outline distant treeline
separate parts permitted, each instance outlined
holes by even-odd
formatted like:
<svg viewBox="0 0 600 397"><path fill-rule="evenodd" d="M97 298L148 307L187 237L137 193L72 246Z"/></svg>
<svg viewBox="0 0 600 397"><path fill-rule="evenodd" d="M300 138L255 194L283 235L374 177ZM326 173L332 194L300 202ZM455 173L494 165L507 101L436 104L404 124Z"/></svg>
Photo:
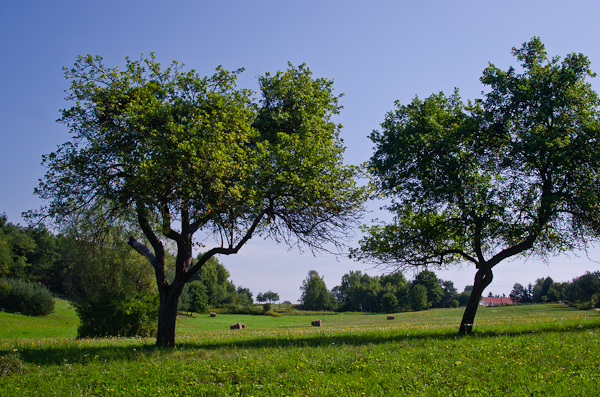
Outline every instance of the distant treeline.
<svg viewBox="0 0 600 397"><path fill-rule="evenodd" d="M334 287L331 291L327 290L323 279L316 271L311 270L300 288L303 292L300 301L303 308L307 310L328 310L351 311L380 312L396 312L406 310L413 310L417 311L432 308L456 307L467 302L469 296L468 292L459 294L452 281L439 279L433 271L425 270L416 275L414 279L409 282L402 273L385 274L380 276L371 276L360 271L351 271L343 276L340 285Z"/></svg>
<svg viewBox="0 0 600 397"><path fill-rule="evenodd" d="M312 269L300 287L302 291L301 306L307 310L336 310L341 311L392 312L411 310L417 311L432 308L443 308L463 306L468 302L473 286L466 286L462 293L458 293L452 281L438 279L433 271L425 270L416 275L412 281L408 281L401 272L373 277L360 271L351 271L343 276L340 285L328 290L322 277ZM550 277L537 279L533 286L530 282L526 288L517 282L509 296L518 303L564 302L579 309L587 309L600 306L600 271L590 272L575 278L570 282L555 283ZM495 296L490 291L488 296Z"/></svg>
<svg viewBox="0 0 600 397"><path fill-rule="evenodd" d="M519 283L515 284L509 296L514 300L521 303L563 302L581 309L586 309L594 307L600 307L600 271L591 272L587 271L585 274L575 278L570 282L555 282L549 277L536 279L535 284L528 283L527 287Z"/></svg>

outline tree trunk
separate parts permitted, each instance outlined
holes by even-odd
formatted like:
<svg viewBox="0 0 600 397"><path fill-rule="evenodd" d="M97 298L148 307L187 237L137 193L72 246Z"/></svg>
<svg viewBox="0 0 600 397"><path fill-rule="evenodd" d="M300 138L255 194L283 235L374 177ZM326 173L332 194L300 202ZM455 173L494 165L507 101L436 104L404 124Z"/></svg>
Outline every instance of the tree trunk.
<svg viewBox="0 0 600 397"><path fill-rule="evenodd" d="M475 317L483 291L491 282L493 278L492 269L486 264L480 266L476 274L473 289L469 299L460 325L459 334L471 333Z"/></svg>
<svg viewBox="0 0 600 397"><path fill-rule="evenodd" d="M176 320L178 312L178 302L181 292L171 286L172 287L159 288L160 294L160 300L158 324L156 345L162 347L175 347L175 336Z"/></svg>

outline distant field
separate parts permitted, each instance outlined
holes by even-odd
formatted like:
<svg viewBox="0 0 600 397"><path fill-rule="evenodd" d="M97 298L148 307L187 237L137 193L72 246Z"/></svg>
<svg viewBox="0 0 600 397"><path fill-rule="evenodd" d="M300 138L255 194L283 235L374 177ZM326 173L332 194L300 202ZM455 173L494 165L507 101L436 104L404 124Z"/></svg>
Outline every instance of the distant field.
<svg viewBox="0 0 600 397"><path fill-rule="evenodd" d="M321 319L323 323L323 329L333 329L353 327L371 327L375 326L416 328L425 329L452 327L458 328L464 308L456 309L437 309L419 312L395 313L396 319L388 322L386 314L347 314L299 316L286 316L276 317L260 315L240 315L220 314L216 317L211 317L207 314L182 315L178 316L177 329L178 335L194 332L227 330L232 323L246 323L250 330L274 328L311 328L310 320ZM0 339L35 338L76 337L76 332L79 321L73 308L67 300L57 299L55 310L52 314L42 317L32 317L9 313L0 312ZM544 323L553 319L572 319L594 317L597 313L590 311L577 311L561 304L541 304L506 307L483 307L478 310L475 329L481 331L493 326L508 326L512 323L527 324Z"/></svg>
<svg viewBox="0 0 600 397"><path fill-rule="evenodd" d="M576 311L562 305L550 304L479 309L475 334L461 337L456 333L462 312L459 308L396 314L396 320L387 321L385 315L342 315L322 316L323 328L310 327L311 317L292 316L286 317L222 315L212 318L207 315L180 318L176 349L155 349L153 339L123 338L74 340L70 337L9 339L0 339L0 369L22 366L23 372L0 376L1 396L43 395L48 396L83 395L106 396L126 395L155 396L393 396L397 395L450 396L600 396L600 315L594 311ZM229 330L229 324L237 322L248 323L249 330ZM2 313L0 331L5 335L5 318L13 316ZM63 313L63 320L73 321L73 317ZM61 328L45 327L46 332Z"/></svg>

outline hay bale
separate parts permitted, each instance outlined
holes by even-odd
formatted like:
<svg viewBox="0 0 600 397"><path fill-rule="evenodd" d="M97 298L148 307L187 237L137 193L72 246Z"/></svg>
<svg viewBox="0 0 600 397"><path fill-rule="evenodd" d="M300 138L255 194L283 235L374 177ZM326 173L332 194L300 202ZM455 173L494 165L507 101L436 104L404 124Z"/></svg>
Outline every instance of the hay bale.
<svg viewBox="0 0 600 397"><path fill-rule="evenodd" d="M241 328L243 329L247 329L247 325L245 324L241 324Z"/></svg>
<svg viewBox="0 0 600 397"><path fill-rule="evenodd" d="M395 316L393 315L388 315L387 318L387 320L394 320L395 318Z"/></svg>
<svg viewBox="0 0 600 397"><path fill-rule="evenodd" d="M210 317L216 317L217 315L218 314L214 312L210 312Z"/></svg>
<svg viewBox="0 0 600 397"><path fill-rule="evenodd" d="M311 321L311 325L314 326L316 326L321 327L322 325L322 321L320 320L313 320L315 321Z"/></svg>
<svg viewBox="0 0 600 397"><path fill-rule="evenodd" d="M230 329L241 329L242 327L241 323L238 323L230 325Z"/></svg>

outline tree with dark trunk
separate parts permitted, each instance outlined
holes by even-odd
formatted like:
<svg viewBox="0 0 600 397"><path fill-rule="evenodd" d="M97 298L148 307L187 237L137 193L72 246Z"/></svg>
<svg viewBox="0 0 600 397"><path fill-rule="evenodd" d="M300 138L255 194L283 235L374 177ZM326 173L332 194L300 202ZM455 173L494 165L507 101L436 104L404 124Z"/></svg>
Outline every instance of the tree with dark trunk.
<svg viewBox="0 0 600 397"><path fill-rule="evenodd" d="M128 238L130 246L148 259L154 271L160 297L157 346L174 346L178 300L185 285L213 255L234 255L256 234L300 247L307 246L312 250L331 251L338 250L362 211L366 189L357 186L358 168L343 164L343 148L339 133L341 127L330 120L340 109L330 80L313 77L305 65L259 77L261 100L252 100L252 92L235 86L236 77L241 71L229 72L219 67L211 77L201 77L194 71L184 72L176 61L163 71L154 57L132 61L127 59L124 70L103 66L102 57L79 56L73 68L65 70L65 77L72 82L66 98L76 104L62 112L61 122L67 125L74 138L42 160L48 171L35 192L50 203L38 215L60 219L99 206L103 211L94 211L106 223L132 212L141 230L140 236ZM165 268L166 240L176 250L174 279L169 281ZM192 250L212 235L216 244L195 260Z"/></svg>
<svg viewBox="0 0 600 397"><path fill-rule="evenodd" d="M559 57L548 58L540 38L534 38L520 48L511 50L521 64L520 74L513 67L504 72L491 64L484 70L481 82L490 89L482 99L464 104L456 91L450 98L441 93L422 100L415 98L408 106L396 102L397 109L387 114L381 130L370 134L376 150L368 165L376 188L381 195L393 199L388 209L396 215L393 222L363 228L366 235L351 255L357 259L399 269L413 266L444 267L466 261L476 267L474 283L460 327L461 334L471 332L482 292L493 281L493 268L505 259L517 256L532 256L542 258L567 250L586 248L600 233L600 147L599 98L585 79L596 76L591 72L589 60L581 54L571 54L561 61Z"/></svg>

